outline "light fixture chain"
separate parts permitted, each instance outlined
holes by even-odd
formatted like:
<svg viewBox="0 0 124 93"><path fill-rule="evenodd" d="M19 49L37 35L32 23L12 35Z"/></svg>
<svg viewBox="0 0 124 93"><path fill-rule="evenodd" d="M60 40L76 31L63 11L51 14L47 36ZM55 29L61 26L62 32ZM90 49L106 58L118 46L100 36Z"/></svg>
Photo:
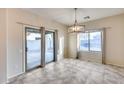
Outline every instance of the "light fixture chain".
<svg viewBox="0 0 124 93"><path fill-rule="evenodd" d="M75 8L75 25L77 25L77 8Z"/></svg>

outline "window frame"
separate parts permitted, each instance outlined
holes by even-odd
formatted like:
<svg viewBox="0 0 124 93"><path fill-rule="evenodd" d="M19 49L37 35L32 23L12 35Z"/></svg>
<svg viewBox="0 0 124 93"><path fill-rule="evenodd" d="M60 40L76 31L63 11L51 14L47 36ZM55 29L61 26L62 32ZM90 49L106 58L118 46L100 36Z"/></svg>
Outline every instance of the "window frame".
<svg viewBox="0 0 124 93"><path fill-rule="evenodd" d="M103 29L100 29L96 30L86 30L85 32L81 32L77 34L77 49L78 51L87 52L100 52L104 51L104 30ZM101 34L101 51L94 51L90 49L90 33L94 33L92 32L100 32ZM86 50L81 50L80 47L80 34L83 33L88 33L88 51Z"/></svg>

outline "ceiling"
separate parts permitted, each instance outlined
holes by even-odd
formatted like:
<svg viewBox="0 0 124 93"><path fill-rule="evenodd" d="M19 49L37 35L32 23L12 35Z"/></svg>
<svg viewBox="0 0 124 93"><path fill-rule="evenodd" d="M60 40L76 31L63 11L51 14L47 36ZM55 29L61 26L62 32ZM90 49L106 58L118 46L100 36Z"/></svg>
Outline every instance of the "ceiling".
<svg viewBox="0 0 124 93"><path fill-rule="evenodd" d="M44 18L50 19L62 24L63 24L68 26L73 24L74 22L74 9L72 8L25 8L27 9L23 9L25 10L35 13L43 17ZM102 18L110 16L117 15L123 13L124 13L124 8L78 8L77 13L77 17L78 23L81 23L93 20ZM84 19L84 17L87 17L85 16L90 16L90 19Z"/></svg>

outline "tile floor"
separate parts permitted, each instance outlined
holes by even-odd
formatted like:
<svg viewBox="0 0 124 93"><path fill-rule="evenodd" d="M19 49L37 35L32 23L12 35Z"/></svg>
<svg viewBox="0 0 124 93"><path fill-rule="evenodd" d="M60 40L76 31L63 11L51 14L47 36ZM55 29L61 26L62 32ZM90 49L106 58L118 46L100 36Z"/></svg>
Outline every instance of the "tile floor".
<svg viewBox="0 0 124 93"><path fill-rule="evenodd" d="M17 77L13 79L13 81L9 83L11 84L117 84L124 83L124 68L117 67L115 66L99 64L100 63L86 62L78 60L70 59L65 59L60 61L55 63L55 62L48 64L44 68L40 68L36 69L24 74Z"/></svg>

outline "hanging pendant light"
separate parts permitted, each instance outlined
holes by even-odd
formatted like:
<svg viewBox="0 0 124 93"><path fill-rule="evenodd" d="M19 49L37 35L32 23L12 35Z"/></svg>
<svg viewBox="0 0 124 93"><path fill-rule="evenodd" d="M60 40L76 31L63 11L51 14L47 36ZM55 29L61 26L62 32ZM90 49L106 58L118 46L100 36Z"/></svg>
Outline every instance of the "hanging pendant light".
<svg viewBox="0 0 124 93"><path fill-rule="evenodd" d="M68 28L68 32L71 33L77 32L81 32L85 31L85 25L79 25L77 21L77 8L74 8L75 12L75 20L73 25Z"/></svg>

